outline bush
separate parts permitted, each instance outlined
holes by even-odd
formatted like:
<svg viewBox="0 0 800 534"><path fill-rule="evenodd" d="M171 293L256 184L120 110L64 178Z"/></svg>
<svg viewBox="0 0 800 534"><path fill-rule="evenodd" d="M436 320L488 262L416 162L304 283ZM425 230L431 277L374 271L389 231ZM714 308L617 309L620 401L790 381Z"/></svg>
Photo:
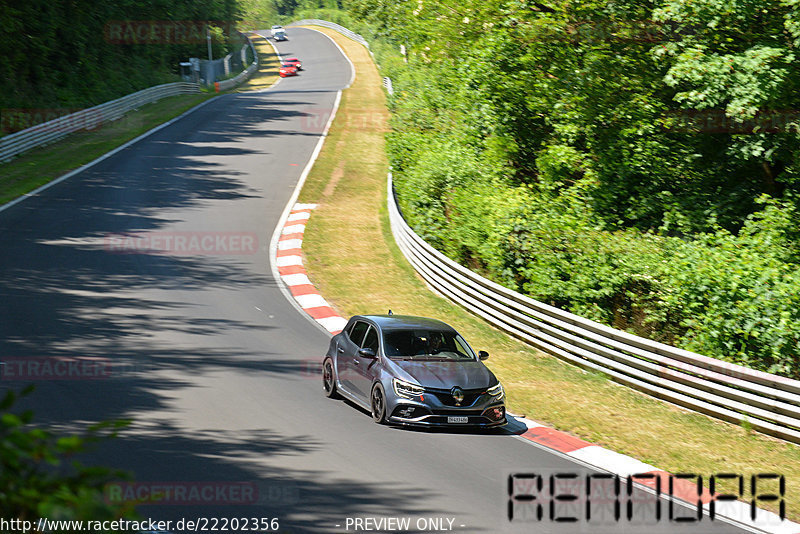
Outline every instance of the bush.
<svg viewBox="0 0 800 534"><path fill-rule="evenodd" d="M794 130L770 132L709 130L704 118L719 116L718 109L695 116L674 101L675 89L663 80L670 66L696 57L677 55L646 40L569 39L574 22L591 20L584 29L611 27L650 19L651 9L635 3L628 12L578 3L562 12L530 10L508 12L499 3L466 3L467 16L453 17L434 5L390 5L368 0L343 2L353 13L318 13L313 16L335 21L366 36L396 91L389 101L392 131L387 135L387 149L403 214L417 233L448 256L506 286L590 319L713 357L800 379L800 230L796 207L798 136ZM395 53L398 43L410 44L407 64ZM735 32L738 38L760 40L760 36ZM780 18L761 21L765 29ZM414 24L418 17L433 23Z"/></svg>
<svg viewBox="0 0 800 534"><path fill-rule="evenodd" d="M114 436L127 423L121 422L103 423L90 426L83 435L58 436L47 430L32 425L33 415L29 410L17 414L12 411L18 395L9 390L0 401L0 517L31 520L41 517L56 520L110 520L133 516L132 504L108 503L104 501L102 488L106 483L128 477L125 473L101 467L88 467L75 460L68 463L75 455L85 452L91 444ZM33 390L30 386L21 392L26 396Z"/></svg>
<svg viewBox="0 0 800 534"><path fill-rule="evenodd" d="M738 236L720 228L714 233L700 235L694 240L675 247L669 282L675 289L669 296L669 302L685 311L682 325L687 332L679 341L682 347L760 370L800 378L800 272L795 261L797 240L792 238L796 230L796 212L790 204L762 199L765 209L749 218Z"/></svg>

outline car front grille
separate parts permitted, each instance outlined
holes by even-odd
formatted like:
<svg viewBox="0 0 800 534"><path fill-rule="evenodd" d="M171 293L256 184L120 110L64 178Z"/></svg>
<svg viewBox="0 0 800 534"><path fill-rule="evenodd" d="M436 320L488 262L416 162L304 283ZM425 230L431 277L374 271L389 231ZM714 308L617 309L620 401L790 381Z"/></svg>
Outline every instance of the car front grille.
<svg viewBox="0 0 800 534"><path fill-rule="evenodd" d="M426 389L426 392L434 395L444 406L457 406L455 399L454 399L450 390ZM464 390L464 399L461 401L460 406L466 407L474 405L485 391L485 389L478 389L476 390Z"/></svg>

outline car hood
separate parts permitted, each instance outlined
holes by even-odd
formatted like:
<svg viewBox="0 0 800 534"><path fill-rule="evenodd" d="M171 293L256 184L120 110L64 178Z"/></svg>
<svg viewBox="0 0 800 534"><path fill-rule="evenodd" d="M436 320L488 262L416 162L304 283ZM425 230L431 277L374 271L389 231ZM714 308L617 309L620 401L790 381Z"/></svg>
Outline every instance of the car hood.
<svg viewBox="0 0 800 534"><path fill-rule="evenodd" d="M405 373L407 377L397 376L402 379L410 379L423 387L449 390L456 385L464 389L475 389L489 387L496 382L494 376L481 361L426 361L392 360L392 363Z"/></svg>

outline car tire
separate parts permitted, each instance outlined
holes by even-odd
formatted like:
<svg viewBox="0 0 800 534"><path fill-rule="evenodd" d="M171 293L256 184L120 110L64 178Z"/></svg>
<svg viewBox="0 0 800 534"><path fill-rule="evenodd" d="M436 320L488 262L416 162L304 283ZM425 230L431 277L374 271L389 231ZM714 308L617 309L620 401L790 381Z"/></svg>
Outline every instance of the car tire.
<svg viewBox="0 0 800 534"><path fill-rule="evenodd" d="M379 424L386 424L386 398L384 390L380 383L376 383L372 390L370 407L371 405L371 413L374 421Z"/></svg>
<svg viewBox="0 0 800 534"><path fill-rule="evenodd" d="M336 380L333 368L333 364L331 358L326 358L323 363L322 369L323 387L326 396L330 398L338 399L339 397L336 386Z"/></svg>

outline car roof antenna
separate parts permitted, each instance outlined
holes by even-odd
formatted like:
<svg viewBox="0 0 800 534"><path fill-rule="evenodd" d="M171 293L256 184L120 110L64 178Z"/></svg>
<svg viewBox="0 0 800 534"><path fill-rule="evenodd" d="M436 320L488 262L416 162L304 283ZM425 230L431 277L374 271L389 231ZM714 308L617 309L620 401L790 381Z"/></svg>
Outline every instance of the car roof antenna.
<svg viewBox="0 0 800 534"><path fill-rule="evenodd" d="M388 315L393 315L393 313L391 309L388 310Z"/></svg>

